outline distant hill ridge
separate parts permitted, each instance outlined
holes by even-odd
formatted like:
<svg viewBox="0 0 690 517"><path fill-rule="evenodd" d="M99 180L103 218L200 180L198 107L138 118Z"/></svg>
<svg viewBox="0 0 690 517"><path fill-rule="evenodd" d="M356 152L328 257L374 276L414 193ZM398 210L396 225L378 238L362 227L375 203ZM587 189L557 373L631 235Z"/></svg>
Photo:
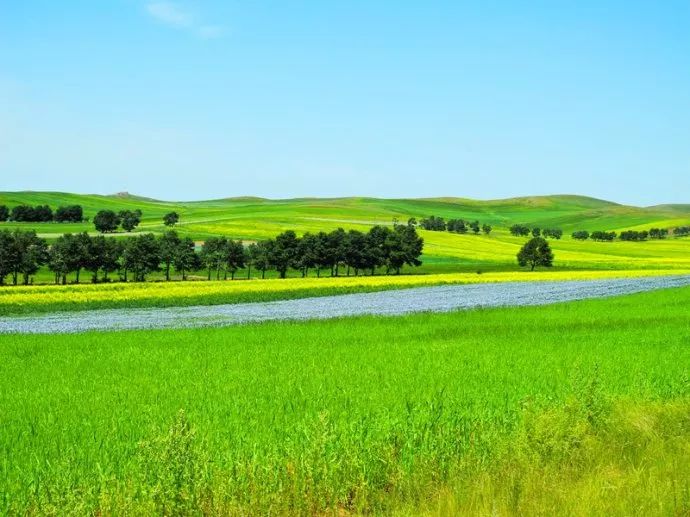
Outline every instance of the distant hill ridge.
<svg viewBox="0 0 690 517"><path fill-rule="evenodd" d="M609 207L613 206L678 211L685 211L690 210L690 204L661 204L644 207L623 204L590 196L571 194L564 194L525 196L491 199L477 199L452 196L409 198L395 198L363 196L323 197L269 198L257 196L234 196L204 200L176 200L172 201L134 194L124 191L111 194L80 194L56 191L4 191L0 192L0 203L9 198L79 197L88 198L105 198L166 204L191 203L252 201L257 202L310 202L357 200L378 201L424 201L457 204L483 204L518 205L539 207L564 204L593 207Z"/></svg>
<svg viewBox="0 0 690 517"><path fill-rule="evenodd" d="M254 238L261 233L255 230L257 223L278 230L285 228L293 228L299 231L320 230L324 222L333 225L371 224L411 217L421 218L433 215L448 219L452 218L475 220L501 227L517 223L531 224L543 228L560 228L566 231L583 229L594 230L648 229L654 226L665 228L690 225L690 204L664 204L648 207L637 207L586 196L565 194L521 197L491 200L480 200L457 197L411 198L384 198L362 197L270 199L250 196L232 197L201 201L165 201L123 192L107 195L93 195L56 192L27 191L23 192L0 192L0 205L14 206L20 204L49 205L54 209L61 205L82 204L86 217L93 217L98 210L107 209L114 210L141 209L143 213L142 229L160 227L163 214L173 210L180 214L182 225L196 236L213 235L222 232L234 232ZM56 226L44 228L45 231L60 231ZM78 231L80 227L72 226L71 231Z"/></svg>

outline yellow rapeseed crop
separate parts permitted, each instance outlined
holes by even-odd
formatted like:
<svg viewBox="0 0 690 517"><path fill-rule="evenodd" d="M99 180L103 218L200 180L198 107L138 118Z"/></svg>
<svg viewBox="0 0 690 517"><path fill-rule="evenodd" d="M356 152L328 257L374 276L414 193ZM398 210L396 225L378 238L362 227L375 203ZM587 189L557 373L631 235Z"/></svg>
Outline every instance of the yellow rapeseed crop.
<svg viewBox="0 0 690 517"><path fill-rule="evenodd" d="M690 273L690 270L618 270L614 271L562 271L470 273L388 276L370 276L321 278L218 281L164 282L98 284L23 286L11 286L0 288L0 314L115 307L135 307L233 303L270 300L434 285L523 281L572 280L639 277Z"/></svg>

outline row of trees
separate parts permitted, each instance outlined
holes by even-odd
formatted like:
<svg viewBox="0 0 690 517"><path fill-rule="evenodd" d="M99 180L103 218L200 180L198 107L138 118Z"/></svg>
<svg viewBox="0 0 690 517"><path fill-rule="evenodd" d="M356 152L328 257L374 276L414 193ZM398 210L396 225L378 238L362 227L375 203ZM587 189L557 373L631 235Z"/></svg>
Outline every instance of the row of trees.
<svg viewBox="0 0 690 517"><path fill-rule="evenodd" d="M591 232L584 230L577 231L572 233L572 238L578 240L585 240L590 239L602 242L609 242L614 241L617 237L623 241L631 241L635 242L644 241L648 239L666 239L670 234L670 230L663 228L653 228L648 231L646 230L639 231L633 230L622 231L619 236L616 232L597 231ZM679 227L674 230L673 235L680 237L690 235L690 227Z"/></svg>
<svg viewBox="0 0 690 517"><path fill-rule="evenodd" d="M0 231L0 285L9 276L13 284L28 284L42 266L47 266L53 274L55 284L66 284L68 275L74 274L76 283L80 283L82 272L90 272L92 282L109 281L113 273L117 273L121 281L144 281L149 273L164 271L166 280L170 280L173 269L186 281L190 271L206 270L208 279L234 279L237 271L245 268L250 279L253 269L260 272L263 279L268 270L274 270L284 279L291 268L306 276L314 269L320 277L322 270L330 270L331 276L339 276L341 267L345 267L347 275L368 272L374 275L378 268L384 267L387 273L399 273L404 265L419 266L424 242L417 234L415 226L396 224L392 227L374 226L367 233L339 229L329 233L306 234L300 238L292 231L284 232L274 238L253 243L246 246L241 241L218 237L208 238L198 253L194 242L188 237L181 237L172 229L157 237L150 233L123 239L107 238L101 235L92 237L86 233L61 235L51 246L33 231Z"/></svg>
<svg viewBox="0 0 690 517"><path fill-rule="evenodd" d="M10 209L5 205L0 205L0 222L12 221L17 222L62 222L60 223L80 222L84 220L82 207L78 205L59 206L54 213L50 205L39 205L35 206L25 205L18 205Z"/></svg>
<svg viewBox="0 0 690 517"><path fill-rule="evenodd" d="M482 232L488 236L491 232L493 227L487 224L480 225L480 221L465 221L462 219L449 219L447 222L444 218L431 215L430 217L421 219L419 224L423 229L431 231L446 231L461 234L466 234L471 232L477 235Z"/></svg>
<svg viewBox="0 0 690 517"><path fill-rule="evenodd" d="M511 235L516 236L527 237L531 236L534 238L542 237L546 238L550 238L558 240L563 236L563 230L556 228L552 228L542 229L538 227L529 228L529 226L520 224L514 224L509 229Z"/></svg>
<svg viewBox="0 0 690 517"><path fill-rule="evenodd" d="M118 212L111 210L101 210L94 216L93 221L96 230L102 233L110 233L114 232L121 226L124 231L131 232L140 224L141 220L142 212L138 210L122 210Z"/></svg>

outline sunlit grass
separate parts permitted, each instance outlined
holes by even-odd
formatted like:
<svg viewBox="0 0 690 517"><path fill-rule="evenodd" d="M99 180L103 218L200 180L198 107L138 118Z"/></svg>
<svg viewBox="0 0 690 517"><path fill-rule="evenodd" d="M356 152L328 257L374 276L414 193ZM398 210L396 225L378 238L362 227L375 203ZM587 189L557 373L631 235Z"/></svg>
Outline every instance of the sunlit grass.
<svg viewBox="0 0 690 517"><path fill-rule="evenodd" d="M275 323L218 329L122 332L48 336L0 336L0 445L6 461L0 462L0 513L153 514L216 513L269 514L432 513L557 514L685 514L689 511L688 484L690 326L687 317L690 289L677 289L618 298L517 309L498 309L393 318L372 317L297 323Z"/></svg>

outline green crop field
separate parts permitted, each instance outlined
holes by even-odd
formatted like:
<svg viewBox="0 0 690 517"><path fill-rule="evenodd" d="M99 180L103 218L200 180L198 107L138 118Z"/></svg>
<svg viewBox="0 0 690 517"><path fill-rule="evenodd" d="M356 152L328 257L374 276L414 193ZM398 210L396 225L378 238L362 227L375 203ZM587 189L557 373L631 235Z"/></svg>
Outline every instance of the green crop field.
<svg viewBox="0 0 690 517"><path fill-rule="evenodd" d="M361 198L269 200L256 198L236 198L197 202L163 202L128 195L104 196L30 192L0 193L0 204L11 206L19 204L48 204L52 207L69 204L82 204L87 217L92 218L99 209L140 209L144 214L138 232L163 233L162 215L174 209L182 217L177 232L201 242L209 236L220 235L248 241L271 237L287 229L302 233L308 231L332 230L338 227L364 229L374 224L388 224L395 218L404 221L411 217L421 218L432 215L478 221L495 226L491 236L460 235L441 232L420 231L426 242L422 267L414 271L421 273L516 271L515 255L525 239L510 236L506 228L515 223L562 228L566 235L562 240L551 242L556 256L555 268L561 270L690 269L690 239L666 239L661 241L604 243L572 240L568 234L578 229L616 231L690 225L690 205L672 205L644 208L632 207L579 196L555 196L520 198L495 201L478 201L456 198L404 200ZM0 228L35 229L42 237L53 238L65 232L94 231L91 223L11 223L0 223ZM50 282L51 274L46 270L37 276L36 282Z"/></svg>
<svg viewBox="0 0 690 517"><path fill-rule="evenodd" d="M42 336L0 335L0 512L15 514L183 514L187 513L347 515L365 513L421 514L686 515L690 510L690 327L688 316L690 289L677 289L617 298L530 308L498 309L393 318L371 317L297 323L274 323L217 329L104 333Z"/></svg>

